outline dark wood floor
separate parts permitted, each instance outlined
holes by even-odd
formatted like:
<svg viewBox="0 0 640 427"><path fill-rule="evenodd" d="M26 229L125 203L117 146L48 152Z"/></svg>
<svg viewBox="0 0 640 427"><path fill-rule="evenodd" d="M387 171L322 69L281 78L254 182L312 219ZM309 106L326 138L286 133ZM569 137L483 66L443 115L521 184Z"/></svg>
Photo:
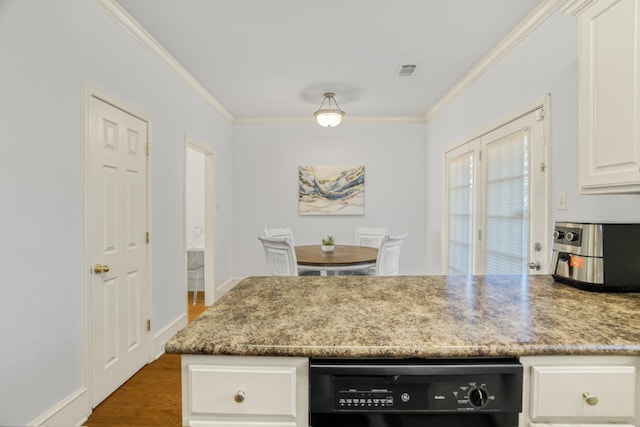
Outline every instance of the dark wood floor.
<svg viewBox="0 0 640 427"><path fill-rule="evenodd" d="M93 410L93 412L84 425L91 427L102 427L125 426L131 427L146 426L160 426L164 427L181 426L181 394L180 355L163 354L160 358L144 367ZM197 302L195 306L189 303L189 323L205 309L203 292L199 292ZM190 293L188 301L192 301Z"/></svg>

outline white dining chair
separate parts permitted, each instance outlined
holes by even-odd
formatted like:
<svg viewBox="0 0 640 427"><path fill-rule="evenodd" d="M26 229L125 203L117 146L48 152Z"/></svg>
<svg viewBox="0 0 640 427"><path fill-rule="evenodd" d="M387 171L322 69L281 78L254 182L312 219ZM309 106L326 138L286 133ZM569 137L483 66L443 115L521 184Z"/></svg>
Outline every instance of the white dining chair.
<svg viewBox="0 0 640 427"><path fill-rule="evenodd" d="M204 292L204 264L203 259L200 259L203 252L201 251L187 250L187 264L188 276L189 278L189 273L193 273L195 276L195 282L193 294L193 300L192 304L196 305L197 298L197 294L200 286L201 278L202 280L202 287Z"/></svg>
<svg viewBox="0 0 640 427"><path fill-rule="evenodd" d="M387 234L387 228L356 227L355 234L355 241L356 245L378 248L383 239ZM371 267L366 269L340 272L340 275L350 276L375 275L375 267Z"/></svg>
<svg viewBox="0 0 640 427"><path fill-rule="evenodd" d="M382 276L397 276L399 271L400 252L404 241L408 235L408 232L401 235L392 237L386 236L383 238L379 248L376 262L375 275Z"/></svg>
<svg viewBox="0 0 640 427"><path fill-rule="evenodd" d="M262 242L264 249L266 265L266 273L270 276L298 276L298 271L296 255L293 245L286 237L276 237L258 236L258 239Z"/></svg>
<svg viewBox="0 0 640 427"><path fill-rule="evenodd" d="M295 249L295 241L293 232L291 228L287 227L280 228L264 228L264 235L268 237L283 237L288 238L291 244ZM305 276L309 276L320 275L319 271L312 269L299 268L298 275Z"/></svg>
<svg viewBox="0 0 640 427"><path fill-rule="evenodd" d="M381 242L384 237L388 234L386 228L377 228L361 227L357 227L355 233L355 237L356 245L372 247L379 248Z"/></svg>
<svg viewBox="0 0 640 427"><path fill-rule="evenodd" d="M264 235L268 237L284 237L290 239L291 245L295 247L294 235L292 229L288 227L281 228L264 228Z"/></svg>

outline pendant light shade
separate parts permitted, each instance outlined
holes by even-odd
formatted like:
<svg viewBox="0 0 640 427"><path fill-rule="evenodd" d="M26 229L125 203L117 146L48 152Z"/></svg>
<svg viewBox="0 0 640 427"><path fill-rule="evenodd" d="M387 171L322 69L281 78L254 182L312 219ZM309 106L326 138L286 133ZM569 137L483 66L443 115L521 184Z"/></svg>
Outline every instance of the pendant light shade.
<svg viewBox="0 0 640 427"><path fill-rule="evenodd" d="M340 124L345 114L345 112L340 109L335 99L335 94L331 92L324 93L324 98L318 110L314 114L319 125L326 127L334 127Z"/></svg>

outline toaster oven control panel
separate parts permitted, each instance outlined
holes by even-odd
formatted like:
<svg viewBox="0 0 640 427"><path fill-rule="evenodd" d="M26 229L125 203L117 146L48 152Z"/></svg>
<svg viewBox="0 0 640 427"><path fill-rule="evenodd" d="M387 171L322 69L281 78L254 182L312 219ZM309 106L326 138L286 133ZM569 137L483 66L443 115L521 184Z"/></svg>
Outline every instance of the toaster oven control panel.
<svg viewBox="0 0 640 427"><path fill-rule="evenodd" d="M582 229L580 228L560 226L557 225L553 233L553 237L554 243L575 246L580 247L582 243Z"/></svg>

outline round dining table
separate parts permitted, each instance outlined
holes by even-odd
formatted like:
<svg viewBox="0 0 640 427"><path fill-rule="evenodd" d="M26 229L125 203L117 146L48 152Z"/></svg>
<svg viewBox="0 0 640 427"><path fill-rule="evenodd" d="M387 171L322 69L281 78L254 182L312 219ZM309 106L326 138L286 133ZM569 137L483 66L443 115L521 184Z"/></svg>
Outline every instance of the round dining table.
<svg viewBox="0 0 640 427"><path fill-rule="evenodd" d="M295 247L297 262L299 269L310 270L319 270L321 275L326 276L328 272L336 274L340 271L347 271L364 270L370 268L375 267L377 257L378 249L373 247L350 245L335 245L334 251L325 253L322 249L322 245L305 245Z"/></svg>

